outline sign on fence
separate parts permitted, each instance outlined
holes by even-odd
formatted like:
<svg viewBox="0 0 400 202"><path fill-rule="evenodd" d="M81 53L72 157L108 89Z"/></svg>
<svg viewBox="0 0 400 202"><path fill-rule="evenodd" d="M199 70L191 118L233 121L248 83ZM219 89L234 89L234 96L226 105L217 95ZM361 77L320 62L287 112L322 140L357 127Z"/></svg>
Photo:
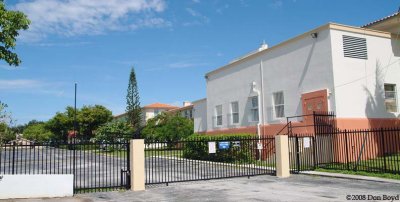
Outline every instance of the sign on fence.
<svg viewBox="0 0 400 202"><path fill-rule="evenodd" d="M232 141L232 146L235 147L240 147L240 141Z"/></svg>
<svg viewBox="0 0 400 202"><path fill-rule="evenodd" d="M219 149L222 150L229 149L230 145L230 142L226 141L224 142L219 142Z"/></svg>
<svg viewBox="0 0 400 202"><path fill-rule="evenodd" d="M216 142L208 142L208 150L209 148L208 153L216 153Z"/></svg>
<svg viewBox="0 0 400 202"><path fill-rule="evenodd" d="M303 141L304 148L309 148L310 146L310 137L305 137L304 136Z"/></svg>

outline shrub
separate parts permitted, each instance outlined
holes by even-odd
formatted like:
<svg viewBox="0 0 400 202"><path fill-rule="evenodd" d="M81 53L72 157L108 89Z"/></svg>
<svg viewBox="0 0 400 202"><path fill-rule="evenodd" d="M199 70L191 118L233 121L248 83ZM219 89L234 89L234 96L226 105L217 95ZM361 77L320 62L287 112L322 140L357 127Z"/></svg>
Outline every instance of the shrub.
<svg viewBox="0 0 400 202"><path fill-rule="evenodd" d="M207 135L200 135L194 134L185 139L187 140L183 146L183 157L196 160L200 160L220 162L250 162L255 160L254 150L256 147L257 141L247 140L255 138L256 136L252 134L231 134L215 135L211 136ZM212 154L208 154L208 142L216 142L216 153ZM221 142L229 142L229 148L223 150L218 148L218 144ZM233 142L237 142L236 141L240 142L240 146L233 146Z"/></svg>

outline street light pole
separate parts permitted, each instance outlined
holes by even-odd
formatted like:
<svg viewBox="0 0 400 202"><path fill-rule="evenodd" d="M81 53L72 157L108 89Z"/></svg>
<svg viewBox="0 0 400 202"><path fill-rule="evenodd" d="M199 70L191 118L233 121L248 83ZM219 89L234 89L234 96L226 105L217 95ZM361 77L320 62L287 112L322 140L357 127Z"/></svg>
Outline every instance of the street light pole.
<svg viewBox="0 0 400 202"><path fill-rule="evenodd" d="M77 100L76 102L77 92L77 83L75 83L75 89L74 104L74 138L76 138L77 123L76 122L76 113L77 111L76 106Z"/></svg>

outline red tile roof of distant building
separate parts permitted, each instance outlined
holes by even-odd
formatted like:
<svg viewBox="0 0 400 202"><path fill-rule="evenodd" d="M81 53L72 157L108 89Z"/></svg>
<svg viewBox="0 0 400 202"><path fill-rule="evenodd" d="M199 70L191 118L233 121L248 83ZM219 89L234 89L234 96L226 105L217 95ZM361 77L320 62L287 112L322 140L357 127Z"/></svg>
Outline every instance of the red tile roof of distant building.
<svg viewBox="0 0 400 202"><path fill-rule="evenodd" d="M152 103L154 104L150 104L143 107L144 108L158 108L171 109L175 109L180 107L173 106L168 104L158 103Z"/></svg>

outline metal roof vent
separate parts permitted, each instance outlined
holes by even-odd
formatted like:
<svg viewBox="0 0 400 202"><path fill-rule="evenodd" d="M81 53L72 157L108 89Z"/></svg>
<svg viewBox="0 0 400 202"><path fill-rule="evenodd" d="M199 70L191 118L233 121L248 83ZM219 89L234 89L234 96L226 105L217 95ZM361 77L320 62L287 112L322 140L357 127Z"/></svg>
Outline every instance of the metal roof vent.
<svg viewBox="0 0 400 202"><path fill-rule="evenodd" d="M258 51L260 51L264 50L268 48L268 46L265 42L264 40L263 42L259 48L258 47Z"/></svg>

